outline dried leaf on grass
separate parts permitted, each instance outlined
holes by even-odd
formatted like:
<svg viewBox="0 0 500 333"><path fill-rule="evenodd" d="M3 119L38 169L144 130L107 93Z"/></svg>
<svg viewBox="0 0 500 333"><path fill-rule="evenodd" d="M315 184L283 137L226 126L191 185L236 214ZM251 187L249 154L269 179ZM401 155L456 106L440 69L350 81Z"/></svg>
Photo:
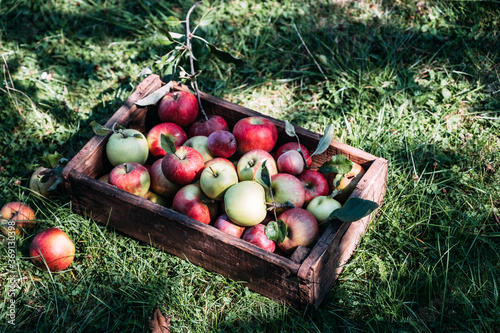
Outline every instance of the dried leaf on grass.
<svg viewBox="0 0 500 333"><path fill-rule="evenodd" d="M151 333L170 333L170 326L171 316L167 316L165 317L160 310L158 305L157 304L153 312L153 318L149 320L149 327L151 331Z"/></svg>

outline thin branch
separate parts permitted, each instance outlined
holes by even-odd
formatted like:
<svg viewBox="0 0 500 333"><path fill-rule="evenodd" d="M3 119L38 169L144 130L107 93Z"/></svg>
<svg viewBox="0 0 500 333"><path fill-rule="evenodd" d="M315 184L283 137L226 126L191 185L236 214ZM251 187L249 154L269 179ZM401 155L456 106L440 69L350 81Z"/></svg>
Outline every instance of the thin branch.
<svg viewBox="0 0 500 333"><path fill-rule="evenodd" d="M197 82L197 79L195 78L194 61L192 53L191 44L191 40L192 36L190 30L189 22L189 18L192 12L195 8L196 7L202 3L204 2L202 1L198 1L200 2L195 3L189 10L186 17L186 46L189 52L191 71L191 77L194 78L193 81L196 92L196 94L198 101L199 107L206 121L208 118L203 108L201 101L200 94Z"/></svg>
<svg viewBox="0 0 500 333"><path fill-rule="evenodd" d="M293 24L293 26L301 42L305 48L307 52L314 62L318 68L322 75L324 75L324 79L328 81L328 79L322 69L318 62L317 62L315 58L308 48L303 39L295 24Z"/></svg>

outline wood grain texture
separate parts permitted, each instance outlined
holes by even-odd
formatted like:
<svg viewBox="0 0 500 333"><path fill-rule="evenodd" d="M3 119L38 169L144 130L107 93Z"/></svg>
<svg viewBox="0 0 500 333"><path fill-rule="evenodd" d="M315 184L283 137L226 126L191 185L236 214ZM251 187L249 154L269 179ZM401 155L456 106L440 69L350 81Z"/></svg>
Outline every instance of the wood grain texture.
<svg viewBox="0 0 500 333"><path fill-rule="evenodd" d="M186 216L94 179L112 169L105 155L106 137L94 136L68 164L63 173L64 180L76 212L138 240L151 244L167 252L236 281L244 281L250 289L271 298L301 309L319 306L342 270L342 266L351 256L371 219L371 215L353 223L333 223L328 226L312 249L301 249L289 257L275 253L269 253L247 242L224 233L209 225L205 225ZM335 155L342 154L365 168L366 172L351 195L381 203L385 192L387 173L387 161L348 145L333 141L326 152L313 158L313 168L318 167ZM134 103L164 85L157 75L151 75L141 83L127 101L106 123L107 128L118 122L128 128L134 128L146 133L158 120L156 106L138 107ZM230 130L238 120L252 116L260 116L271 120L277 127L279 139L277 146L295 140L286 135L284 122L201 92L202 103L207 114L218 114L228 122ZM299 127L294 127L302 143L313 152L322 135ZM189 90L186 86L175 84L173 90Z"/></svg>

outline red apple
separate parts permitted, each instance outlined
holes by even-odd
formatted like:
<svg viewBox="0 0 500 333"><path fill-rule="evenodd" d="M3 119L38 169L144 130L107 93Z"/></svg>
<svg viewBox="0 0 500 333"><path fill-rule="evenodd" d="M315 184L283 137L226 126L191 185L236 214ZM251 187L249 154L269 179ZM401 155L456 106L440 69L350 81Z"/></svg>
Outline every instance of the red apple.
<svg viewBox="0 0 500 333"><path fill-rule="evenodd" d="M147 139L149 147L150 154L156 159L162 157L166 154L165 150L161 146L161 134L163 134L174 142L175 146L178 147L183 145L187 139L187 135L183 129L178 125L174 123L170 122L161 123L151 128L147 134Z"/></svg>
<svg viewBox="0 0 500 333"><path fill-rule="evenodd" d="M274 241L268 239L265 233L265 226L262 224L257 224L246 229L242 237L242 239L251 243L271 253L275 251L276 245Z"/></svg>
<svg viewBox="0 0 500 333"><path fill-rule="evenodd" d="M208 148L213 155L219 157L228 158L232 156L236 152L237 148L237 144L236 140L234 136L231 132L223 130L218 130L209 135L207 142Z"/></svg>
<svg viewBox="0 0 500 333"><path fill-rule="evenodd" d="M5 236L9 236L9 232L14 232L18 235L20 235L24 232L26 232L34 228L36 221L35 213L31 207L26 204L22 202L11 202L6 204L1 208L0 213L0 228L2 232Z"/></svg>
<svg viewBox="0 0 500 333"><path fill-rule="evenodd" d="M266 189L266 202L273 202L280 204L285 204L289 201L295 208L299 208L303 207L305 199L305 190L300 180L296 176L285 173L279 173L271 177L271 190ZM279 214L292 207L276 207L276 213Z"/></svg>
<svg viewBox="0 0 500 333"><path fill-rule="evenodd" d="M310 167L312 163L312 159L309 159L310 155L310 153L308 149L303 145L298 143L299 142L289 142L282 145L276 150L275 157L276 160L284 153L291 150L296 150L300 149L306 162L307 167Z"/></svg>
<svg viewBox="0 0 500 333"><path fill-rule="evenodd" d="M255 149L261 149L270 152L274 147L276 143L278 135L276 126L272 121L266 118L257 116L255 117L247 117L240 120L235 124L232 132L236 139L238 146L238 152L242 154Z"/></svg>
<svg viewBox="0 0 500 333"><path fill-rule="evenodd" d="M198 101L195 95L187 91L177 91L165 95L161 100L158 107L158 113L159 117L162 122L171 122L183 127L185 127L193 123L197 119L199 107L198 105Z"/></svg>
<svg viewBox="0 0 500 333"><path fill-rule="evenodd" d="M242 235L245 230L245 227L241 226L238 225L232 222L227 215L228 214L221 214L217 219L214 224L214 227L226 233L234 236L240 239Z"/></svg>
<svg viewBox="0 0 500 333"><path fill-rule="evenodd" d="M319 237L319 226L313 214L302 208L295 208L287 210L278 216L278 220L282 220L287 226L287 235L282 243L278 244L278 247L286 253L291 253L300 245L306 247L311 247Z"/></svg>
<svg viewBox="0 0 500 333"><path fill-rule="evenodd" d="M302 155L298 151L294 150L289 151L285 152L279 156L279 157L276 161L279 172L284 173L288 173L293 175L297 175L301 173L304 169L305 164Z"/></svg>
<svg viewBox="0 0 500 333"><path fill-rule="evenodd" d="M217 215L217 203L213 200L209 199L202 191L198 184L188 184L180 189L176 194L173 200L173 210L179 212L205 224L209 224Z"/></svg>
<svg viewBox="0 0 500 333"><path fill-rule="evenodd" d="M236 167L233 162L225 158L219 157L217 157L209 161L205 162L205 168L215 163L216 163L220 162L225 163L233 167L233 168L236 172Z"/></svg>
<svg viewBox="0 0 500 333"><path fill-rule="evenodd" d="M172 199L177 191L182 187L170 181L163 175L162 166L162 159L157 159L153 164L150 170L151 184L150 189L154 192L168 199Z"/></svg>
<svg viewBox="0 0 500 333"><path fill-rule="evenodd" d="M272 176L278 173L276 163L273 157L267 151L260 149L255 149L246 153L239 158L236 168L238 173L239 181L248 180L256 180L260 179L261 173L262 168L261 167L263 162L266 161L266 166L269 172L269 175Z"/></svg>
<svg viewBox="0 0 500 333"><path fill-rule="evenodd" d="M201 154L193 148L185 146L177 147L175 154L167 154L162 159L162 170L165 178L174 183L180 185L187 185L199 179L200 175L204 168L204 162Z"/></svg>
<svg viewBox="0 0 500 333"><path fill-rule="evenodd" d="M65 232L57 228L49 228L37 234L33 239L30 245L29 254L33 263L38 267L49 270L53 272L61 271L67 268L73 261L75 253L75 248L74 244Z"/></svg>
<svg viewBox="0 0 500 333"><path fill-rule="evenodd" d="M318 196L326 196L330 193L328 181L323 174L315 170L307 169L309 170L305 170L300 174L297 177L301 182L305 190L305 196L304 207L307 207L307 204L314 198Z"/></svg>
<svg viewBox="0 0 500 333"><path fill-rule="evenodd" d="M228 125L226 121L221 116L217 115L209 115L208 120L204 119L205 118L194 121L189 128L188 132L188 136L191 137L200 135L208 137L210 134L218 130L228 130Z"/></svg>
<svg viewBox="0 0 500 333"><path fill-rule="evenodd" d="M150 187L150 176L146 168L142 165L138 163L133 162L127 163L120 164L116 166L110 171L109 178L109 183L123 190L128 192L142 197L147 193Z"/></svg>

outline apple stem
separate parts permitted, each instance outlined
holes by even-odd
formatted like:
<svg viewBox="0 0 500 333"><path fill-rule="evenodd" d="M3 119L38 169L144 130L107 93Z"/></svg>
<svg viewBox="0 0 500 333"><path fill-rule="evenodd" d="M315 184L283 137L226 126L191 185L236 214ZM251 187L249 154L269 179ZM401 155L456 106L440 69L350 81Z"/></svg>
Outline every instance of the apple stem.
<svg viewBox="0 0 500 333"><path fill-rule="evenodd" d="M191 41L192 35L190 31L189 22L189 18L192 12L195 8L196 7L202 3L203 3L203 1L199 1L193 5L189 10L186 17L186 48L188 49L189 53L191 72L191 76L193 79L193 83L195 88L197 100L198 100L199 107L206 121L207 120L208 120L207 114L205 112L202 105L201 101L200 94L197 82L195 75L194 65L194 61L191 48Z"/></svg>
<svg viewBox="0 0 500 333"><path fill-rule="evenodd" d="M209 166L209 168L211 171L214 177L217 177L217 175L213 169L212 170L212 166Z"/></svg>
<svg viewBox="0 0 500 333"><path fill-rule="evenodd" d="M124 168L127 174L129 172L128 168L128 164L124 164Z"/></svg>

